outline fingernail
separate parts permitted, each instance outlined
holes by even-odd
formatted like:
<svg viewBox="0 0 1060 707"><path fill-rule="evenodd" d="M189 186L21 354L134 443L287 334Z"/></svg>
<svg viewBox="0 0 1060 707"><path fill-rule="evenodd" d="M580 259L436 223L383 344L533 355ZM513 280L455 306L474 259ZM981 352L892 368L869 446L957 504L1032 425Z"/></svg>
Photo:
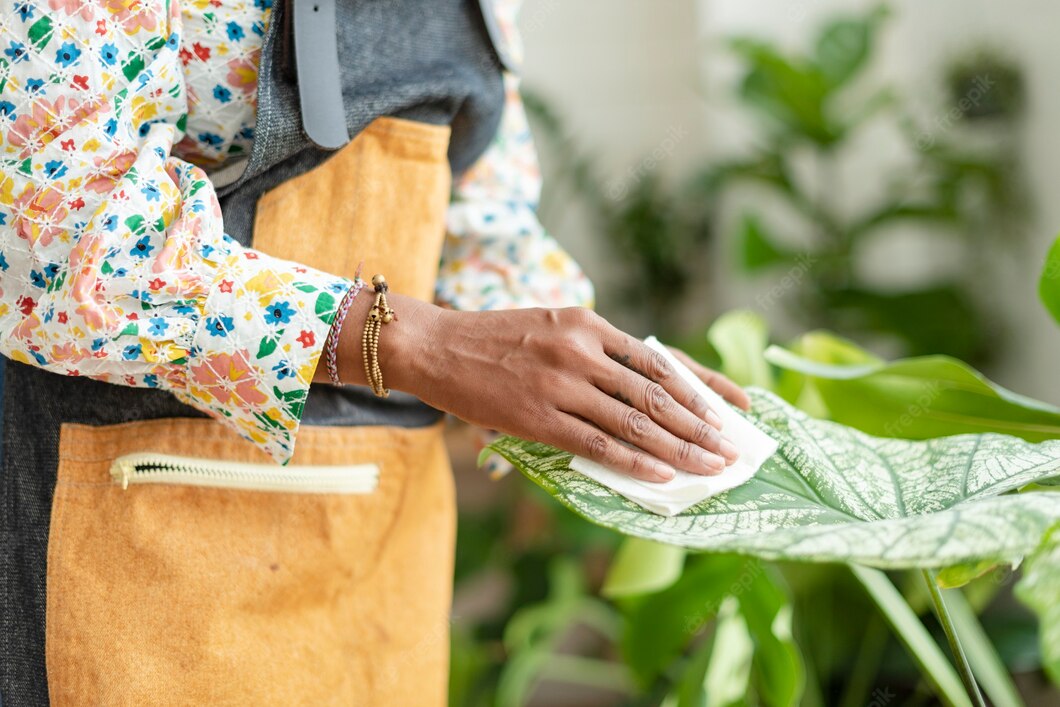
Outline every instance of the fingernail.
<svg viewBox="0 0 1060 707"><path fill-rule="evenodd" d="M705 415L705 419L709 424L718 429L722 429L723 424L721 419L712 409L708 409Z"/></svg>
<svg viewBox="0 0 1060 707"><path fill-rule="evenodd" d="M664 480L671 480L675 475L675 470L671 467L662 463L657 463L654 468L654 470L657 476Z"/></svg>
<svg viewBox="0 0 1060 707"><path fill-rule="evenodd" d="M715 454L708 452L701 452L701 460L704 466L713 471L720 472L724 470L726 466L725 459Z"/></svg>
<svg viewBox="0 0 1060 707"><path fill-rule="evenodd" d="M719 450L726 459L731 463L737 460L739 456L738 450L731 440L723 437L719 446Z"/></svg>

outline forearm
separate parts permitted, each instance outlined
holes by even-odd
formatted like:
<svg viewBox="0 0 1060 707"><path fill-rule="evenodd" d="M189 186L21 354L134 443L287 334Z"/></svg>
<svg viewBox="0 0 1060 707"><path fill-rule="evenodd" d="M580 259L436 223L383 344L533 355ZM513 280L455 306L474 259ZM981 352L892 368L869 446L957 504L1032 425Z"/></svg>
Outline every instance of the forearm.
<svg viewBox="0 0 1060 707"><path fill-rule="evenodd" d="M159 22L134 32L103 36L83 16L55 7L35 24L14 22L7 33L22 46L19 60L6 69L9 130L0 131L0 333L0 353L60 374L88 377L116 384L162 389L238 431L280 462L289 460L311 380L338 301L352 283L348 279L243 246L225 234L220 203L206 172L176 155L188 109L180 55L180 14L175 5L149 0L138 12ZM31 34L47 20L63 28L63 37L54 41ZM89 94L63 78L72 70L88 74ZM111 70L113 52L141 60Z"/></svg>

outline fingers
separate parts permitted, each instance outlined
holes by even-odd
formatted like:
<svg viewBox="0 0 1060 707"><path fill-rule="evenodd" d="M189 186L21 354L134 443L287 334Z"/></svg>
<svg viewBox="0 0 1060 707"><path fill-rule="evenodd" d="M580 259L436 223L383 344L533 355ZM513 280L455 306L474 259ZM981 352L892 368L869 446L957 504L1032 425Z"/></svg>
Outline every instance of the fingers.
<svg viewBox="0 0 1060 707"><path fill-rule="evenodd" d="M679 440L690 443L730 464L738 459L738 451L734 444L720 433L721 421L713 411L708 411L705 421L680 404L663 386L618 364L613 364L592 371L591 382L607 396L622 402L628 411L644 413L656 426L667 431ZM675 460L668 456L658 455L670 463L678 463L678 467L690 471L714 472L704 468L700 470L681 466L679 462L687 459ZM613 433L619 437L640 446L640 442L619 431ZM603 422L593 416L591 411L579 413L598 424Z"/></svg>
<svg viewBox="0 0 1060 707"><path fill-rule="evenodd" d="M707 424L679 406L657 385L626 370L629 378L638 378L658 390L657 397L666 399L670 411L680 411L680 419L688 426L684 432L671 431L637 407L632 406L629 401L610 396L599 390L594 390L592 394L581 401L580 409L568 411L594 424L612 436L630 443L675 468L705 475L715 475L725 470L727 460L719 453L719 448L726 445L717 428ZM729 449L735 461L735 447L729 444ZM677 428L683 425L670 425Z"/></svg>
<svg viewBox="0 0 1060 707"><path fill-rule="evenodd" d="M552 427L554 438L549 442L561 448L596 462L608 468L641 480L653 482L665 482L673 478L675 474L674 468L642 451L631 449L621 444L609 434L569 414L560 413L560 418Z"/></svg>
<svg viewBox="0 0 1060 707"><path fill-rule="evenodd" d="M679 360L697 375L703 382L729 402L744 410L749 410L751 402L746 392L738 385L720 373L702 365L682 350L672 347L667 347Z"/></svg>
<svg viewBox="0 0 1060 707"><path fill-rule="evenodd" d="M721 420L710 408L707 402L678 374L676 370L663 355L649 347L641 341L615 328L608 324L603 343L605 351L610 358L643 377L661 386L675 401L701 419L720 428Z"/></svg>

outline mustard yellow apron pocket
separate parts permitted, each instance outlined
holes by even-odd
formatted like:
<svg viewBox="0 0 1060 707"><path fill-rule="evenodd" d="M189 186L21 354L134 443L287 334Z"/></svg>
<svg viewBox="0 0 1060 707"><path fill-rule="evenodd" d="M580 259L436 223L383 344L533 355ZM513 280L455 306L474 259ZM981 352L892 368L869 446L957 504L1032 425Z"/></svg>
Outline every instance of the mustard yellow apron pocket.
<svg viewBox="0 0 1060 707"><path fill-rule="evenodd" d="M431 301L445 234L445 214L450 200L451 172L448 155L451 127L383 116L378 118L322 164L267 191L257 202L252 246L273 256L294 260L337 275L352 277L363 260L366 278L384 272L393 291Z"/></svg>
<svg viewBox="0 0 1060 707"><path fill-rule="evenodd" d="M101 426L63 424L48 553L46 651L50 697L55 705L376 705L443 705L445 700L455 517L452 481L440 425L423 428L302 426L292 464L282 468L217 421L205 419L169 418Z"/></svg>

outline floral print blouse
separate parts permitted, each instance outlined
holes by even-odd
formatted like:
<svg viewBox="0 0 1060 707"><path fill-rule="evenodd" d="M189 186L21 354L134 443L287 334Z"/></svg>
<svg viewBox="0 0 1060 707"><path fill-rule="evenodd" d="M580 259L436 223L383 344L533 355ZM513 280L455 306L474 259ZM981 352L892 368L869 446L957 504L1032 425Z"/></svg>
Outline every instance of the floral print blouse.
<svg viewBox="0 0 1060 707"><path fill-rule="evenodd" d="M8 357L66 375L81 375L121 385L161 388L232 427L281 464L289 462L306 397L339 301L352 283L348 279L242 246L226 234L210 172L247 152L253 140L257 65L272 0L17 0L0 9L0 349ZM455 184L437 293L439 304L464 309L592 304L592 288L577 266L539 224L534 214L540 180L514 77L507 77L508 101L502 128L483 159ZM498 1L508 32L513 27L514 3Z"/></svg>

